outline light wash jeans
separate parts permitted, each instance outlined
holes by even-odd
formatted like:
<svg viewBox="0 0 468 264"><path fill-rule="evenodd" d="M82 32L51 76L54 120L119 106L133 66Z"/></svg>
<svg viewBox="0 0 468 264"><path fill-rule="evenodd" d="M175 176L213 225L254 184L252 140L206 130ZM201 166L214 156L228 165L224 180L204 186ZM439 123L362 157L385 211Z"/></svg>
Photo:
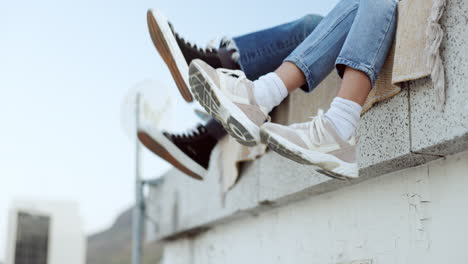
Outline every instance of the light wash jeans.
<svg viewBox="0 0 468 264"><path fill-rule="evenodd" d="M335 67L342 78L346 66L362 71L367 75L373 86L379 74L393 41L396 25L397 0L341 0L323 20L319 16L309 15L290 23L234 38L240 54L240 66L250 80L255 80L262 75L273 71L284 61L292 62L300 68L306 77L307 82L302 89L310 93ZM206 125L209 131L220 125L211 121ZM217 139L226 134L220 130L215 132Z"/></svg>
<svg viewBox="0 0 468 264"><path fill-rule="evenodd" d="M346 66L362 71L368 76L373 86L379 74L393 41L396 27L397 0L341 0L335 7L321 22L316 28L285 60L296 64L303 72L307 81L306 91L311 91L336 67L342 78Z"/></svg>
<svg viewBox="0 0 468 264"><path fill-rule="evenodd" d="M306 15L298 20L267 29L244 35L233 39L239 51L240 57L239 63L242 70L250 80L256 80L261 76L277 69L282 64L283 60L295 50L314 30L319 24L322 19L320 15Z"/></svg>
<svg viewBox="0 0 468 264"><path fill-rule="evenodd" d="M275 70L280 66L285 58L300 44L307 38L318 25L323 18L318 15L306 15L298 20L267 29L237 37L233 39L239 51L240 57L239 63L246 76L251 80L256 80L261 76ZM223 127L215 119L212 119L206 123L207 132L216 139L220 139L227 134Z"/></svg>

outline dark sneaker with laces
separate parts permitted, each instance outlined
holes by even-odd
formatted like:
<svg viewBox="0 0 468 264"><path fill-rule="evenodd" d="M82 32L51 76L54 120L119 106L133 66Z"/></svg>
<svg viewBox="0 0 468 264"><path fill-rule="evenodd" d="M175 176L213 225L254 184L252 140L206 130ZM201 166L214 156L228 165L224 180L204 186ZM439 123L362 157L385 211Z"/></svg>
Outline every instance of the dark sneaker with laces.
<svg viewBox="0 0 468 264"><path fill-rule="evenodd" d="M209 166L209 162L211 153L218 140L210 135L204 125L200 125L192 131L185 134L181 134L177 135L166 132L160 131L154 128L145 127L138 131L138 137L141 143L151 151L174 166L175 167L186 174L201 181L206 173Z"/></svg>
<svg viewBox="0 0 468 264"><path fill-rule="evenodd" d="M172 26L160 11L151 8L147 13L147 21L151 38L157 50L167 65L183 98L188 102L193 102L193 97L189 90L188 73L188 64L194 59L200 59L204 61L214 68L238 69L239 65L232 59L234 53L239 53L235 50L233 42L225 39L221 41L219 49L211 48L200 48L186 41L175 32Z"/></svg>

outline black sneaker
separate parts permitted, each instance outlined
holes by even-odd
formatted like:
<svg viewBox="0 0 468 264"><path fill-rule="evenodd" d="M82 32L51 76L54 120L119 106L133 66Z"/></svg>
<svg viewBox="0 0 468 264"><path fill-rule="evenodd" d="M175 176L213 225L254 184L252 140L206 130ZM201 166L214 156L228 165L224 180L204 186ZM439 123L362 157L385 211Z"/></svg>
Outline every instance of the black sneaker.
<svg viewBox="0 0 468 264"><path fill-rule="evenodd" d="M169 22L169 26L186 61L187 65L189 65L191 61L198 58L204 61L210 65L215 65L211 67L217 68L221 68L223 67L220 59L218 55L218 49L211 47L202 48L198 46L187 41L176 32L175 31L173 25Z"/></svg>
<svg viewBox="0 0 468 264"><path fill-rule="evenodd" d="M202 180L207 171L211 153L218 140L207 133L207 129L203 125L199 125L196 129L188 133L178 135L160 131L153 128L148 128L140 129L138 133L138 137L141 143L154 153L165 160L184 173L198 180Z"/></svg>
<svg viewBox="0 0 468 264"><path fill-rule="evenodd" d="M204 61L214 68L219 68L238 69L239 65L232 60L232 54L237 51L231 49L232 46L226 45L225 41L220 43L220 49L209 48L205 49L200 48L186 41L176 33L171 25L161 12L155 9L150 9L147 13L147 20L150 34L153 42L157 50L167 65L183 98L188 102L193 102L193 97L189 90L188 73L188 64L194 59L200 59Z"/></svg>

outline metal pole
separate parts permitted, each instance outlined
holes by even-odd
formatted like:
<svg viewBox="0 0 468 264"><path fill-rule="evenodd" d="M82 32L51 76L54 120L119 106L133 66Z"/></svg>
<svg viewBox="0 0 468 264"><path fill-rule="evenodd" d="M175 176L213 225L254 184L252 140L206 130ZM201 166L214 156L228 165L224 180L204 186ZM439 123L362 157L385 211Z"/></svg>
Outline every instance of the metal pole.
<svg viewBox="0 0 468 264"><path fill-rule="evenodd" d="M135 145L135 205L133 213L133 219L132 226L133 230L132 234L133 238L132 249L132 264L142 264L142 235L144 231L143 222L144 209L143 194L143 184L141 179L140 170L140 144L137 136L136 138ZM136 129L137 131L139 127L140 115L140 94L138 93L136 97L135 121Z"/></svg>

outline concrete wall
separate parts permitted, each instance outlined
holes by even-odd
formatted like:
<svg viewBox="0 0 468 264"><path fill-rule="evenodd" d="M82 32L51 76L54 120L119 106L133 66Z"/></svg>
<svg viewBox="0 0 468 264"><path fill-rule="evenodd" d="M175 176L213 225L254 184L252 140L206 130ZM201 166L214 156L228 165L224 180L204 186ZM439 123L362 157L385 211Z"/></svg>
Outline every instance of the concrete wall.
<svg viewBox="0 0 468 264"><path fill-rule="evenodd" d="M466 223L468 223L468 193L465 188L468 184L468 151L414 168L407 169L314 197L276 209L219 226L193 237L181 237L174 241L166 241L164 264L194 264L283 263L315 263L320 264L351 263L358 260L372 260L374 264L420 263L425 264L456 263L467 263L468 253L465 249L468 242Z"/></svg>
<svg viewBox="0 0 468 264"><path fill-rule="evenodd" d="M195 181L176 171L168 172L163 183L150 189L147 204L147 212L154 221L148 223L147 239L167 241L165 263L303 263L350 263L355 260L371 259L376 263L465 263L468 256L458 245L466 244L468 210L464 203L468 198L462 190L468 180L468 37L468 3L464 0L448 1L447 10L442 19L445 35L442 51L447 77L447 102L443 111L437 110L430 78L407 83L399 94L389 100L379 103L363 116L359 128L358 160L360 171L359 179L347 181L333 180L316 172L314 167L301 165L270 152L256 161L243 166L241 178L233 189L222 195L218 176L212 175L202 182ZM340 85L334 72L313 93L305 95L299 91L293 94L278 108L273 117L276 122L285 124L304 121L320 107L326 109Z"/></svg>
<svg viewBox="0 0 468 264"><path fill-rule="evenodd" d="M378 104L363 116L358 131L360 138L358 146L358 163L360 170L360 179L347 182L338 182L318 174L313 167L301 165L280 157L274 153L269 153L254 163L245 165L242 176L236 187L225 196L219 195L219 179L214 176L202 182L195 182L176 172L168 174L165 183L150 190L148 209L153 219L158 219L157 227L148 230L157 230L147 236L157 240L202 228L212 227L243 215L255 213L269 207L283 205L287 202L299 200L318 194L334 190L385 174L426 163L433 160L468 150L468 51L468 28L465 24L468 20L468 3L463 0L448 1L447 9L441 21L445 31L442 52L446 70L447 100L443 111L438 111L434 98L434 90L429 78L411 82L405 85L400 93L394 97ZM315 114L318 108L326 108L336 93L340 82L334 72L313 92L307 95L299 91L292 94L274 113L274 121L285 124L305 121L310 116Z"/></svg>

